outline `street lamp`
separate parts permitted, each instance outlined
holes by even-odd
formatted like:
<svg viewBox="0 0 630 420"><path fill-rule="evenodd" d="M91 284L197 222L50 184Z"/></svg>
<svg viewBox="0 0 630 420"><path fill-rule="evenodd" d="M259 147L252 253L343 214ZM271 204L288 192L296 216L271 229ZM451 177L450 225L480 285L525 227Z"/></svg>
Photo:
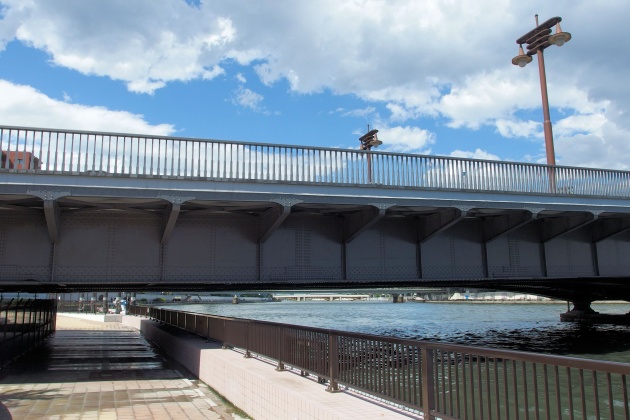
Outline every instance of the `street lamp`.
<svg viewBox="0 0 630 420"><path fill-rule="evenodd" d="M513 64L523 67L532 61L532 55L537 54L541 87L544 122L543 126L544 130L547 164L551 166L555 166L555 155L553 141L552 128L550 119L545 69L544 62L543 50L551 45L562 46L571 39L571 34L566 32L562 32L560 25L562 17L554 17L539 25L538 22L538 15L535 15L536 27L515 41L519 46L519 54L511 60ZM556 25L556 33L551 35L551 28ZM527 53L525 53L522 46L523 44L527 44ZM552 191L555 190L555 181L552 181Z"/></svg>
<svg viewBox="0 0 630 420"><path fill-rule="evenodd" d="M360 150L365 150L370 151L372 147L378 148L377 147L382 144L382 141L378 140L377 136L378 130L376 129L370 130L368 125L368 133L364 134L359 140L361 143ZM371 161L371 155L368 153L367 159L368 182L372 184Z"/></svg>

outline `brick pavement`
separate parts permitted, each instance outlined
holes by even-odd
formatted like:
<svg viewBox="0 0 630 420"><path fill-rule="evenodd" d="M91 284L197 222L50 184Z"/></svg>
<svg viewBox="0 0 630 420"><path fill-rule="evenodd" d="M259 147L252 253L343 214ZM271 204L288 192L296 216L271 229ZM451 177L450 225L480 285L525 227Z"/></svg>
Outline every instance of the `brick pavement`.
<svg viewBox="0 0 630 420"><path fill-rule="evenodd" d="M78 317L59 314L57 320L57 332L43 344L0 372L0 420L81 419L226 419L241 418L236 409L225 402L212 390L181 367L163 356L145 340L137 330L117 322L102 322L103 316L86 315Z"/></svg>

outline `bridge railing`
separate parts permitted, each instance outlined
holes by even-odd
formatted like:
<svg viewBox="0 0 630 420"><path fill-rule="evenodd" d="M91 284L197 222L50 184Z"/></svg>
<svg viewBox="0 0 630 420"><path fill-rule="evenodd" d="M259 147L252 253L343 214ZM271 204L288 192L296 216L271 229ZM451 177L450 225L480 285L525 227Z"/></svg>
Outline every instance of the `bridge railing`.
<svg viewBox="0 0 630 420"><path fill-rule="evenodd" d="M13 299L9 300L0 300L0 369L15 358L41 342L54 332L56 315L56 300L51 300Z"/></svg>
<svg viewBox="0 0 630 420"><path fill-rule="evenodd" d="M471 419L568 418L630 418L628 383L630 365L626 364L512 351L491 349L370 335L260 321L191 313L160 308L131 306L128 314L148 316L156 320L222 343L226 347L236 347L244 350L247 357L253 353L277 361L279 370L290 367L318 377L321 382L328 382L328 390L334 392L342 386L422 412L425 419Z"/></svg>
<svg viewBox="0 0 630 420"><path fill-rule="evenodd" d="M139 176L159 176L219 180L233 180L350 185L370 185L382 187L404 187L413 188L595 196L602 197L630 197L630 172L612 170L540 165L522 163L342 149L281 145L142 135L0 126L0 148L2 155L0 170L8 170L68 174Z"/></svg>

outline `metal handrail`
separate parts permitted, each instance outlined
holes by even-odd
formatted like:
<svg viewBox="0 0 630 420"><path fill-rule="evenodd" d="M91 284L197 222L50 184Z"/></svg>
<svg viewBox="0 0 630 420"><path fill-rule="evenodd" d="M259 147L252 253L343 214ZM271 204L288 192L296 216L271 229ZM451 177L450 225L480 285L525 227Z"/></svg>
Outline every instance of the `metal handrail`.
<svg viewBox="0 0 630 420"><path fill-rule="evenodd" d="M222 343L226 347L242 348L248 357L253 353L278 362L278 371L290 366L329 382L327 390L334 392L343 386L422 412L425 419L473 419L564 418L630 418L630 406L628 402L628 377L630 373L630 364L601 361L413 340L253 320L208 315L152 307L130 306L128 314L148 316L156 320Z"/></svg>
<svg viewBox="0 0 630 420"><path fill-rule="evenodd" d="M43 300L39 299L32 300L12 299L8 301L0 300L0 368L10 363L14 359L40 343L55 331L56 303L54 299Z"/></svg>
<svg viewBox="0 0 630 420"><path fill-rule="evenodd" d="M538 194L573 195L618 198L630 198L630 172L626 171L546 165L397 153L301 146L116 133L0 126L0 169L19 172L106 176L167 177L221 181L226 180L318 184L353 185L386 188L406 188Z"/></svg>

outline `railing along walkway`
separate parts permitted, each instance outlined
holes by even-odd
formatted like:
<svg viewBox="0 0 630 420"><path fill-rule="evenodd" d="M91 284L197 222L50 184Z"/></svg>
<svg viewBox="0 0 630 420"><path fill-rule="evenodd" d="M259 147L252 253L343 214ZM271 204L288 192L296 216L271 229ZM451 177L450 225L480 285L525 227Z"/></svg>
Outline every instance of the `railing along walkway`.
<svg viewBox="0 0 630 420"><path fill-rule="evenodd" d="M12 299L10 300L0 300L0 368L4 367L14 359L31 348L39 344L55 331L56 309L56 300L50 300Z"/></svg>
<svg viewBox="0 0 630 420"><path fill-rule="evenodd" d="M148 316L156 320L222 343L226 347L242 348L248 356L252 353L277 361L279 371L289 366L328 381L328 390L333 392L344 386L424 413L424 419L575 419L630 419L627 378L630 374L630 365L626 364L504 350L499 350L378 336L252 320L216 316L149 307L130 306L128 314Z"/></svg>
<svg viewBox="0 0 630 420"><path fill-rule="evenodd" d="M406 188L572 195L618 198L630 198L630 172L624 171L543 165L383 152L225 141L216 140L80 131L0 126L0 170L26 171L36 173L75 174L189 178L193 179L373 186L388 188Z"/></svg>

